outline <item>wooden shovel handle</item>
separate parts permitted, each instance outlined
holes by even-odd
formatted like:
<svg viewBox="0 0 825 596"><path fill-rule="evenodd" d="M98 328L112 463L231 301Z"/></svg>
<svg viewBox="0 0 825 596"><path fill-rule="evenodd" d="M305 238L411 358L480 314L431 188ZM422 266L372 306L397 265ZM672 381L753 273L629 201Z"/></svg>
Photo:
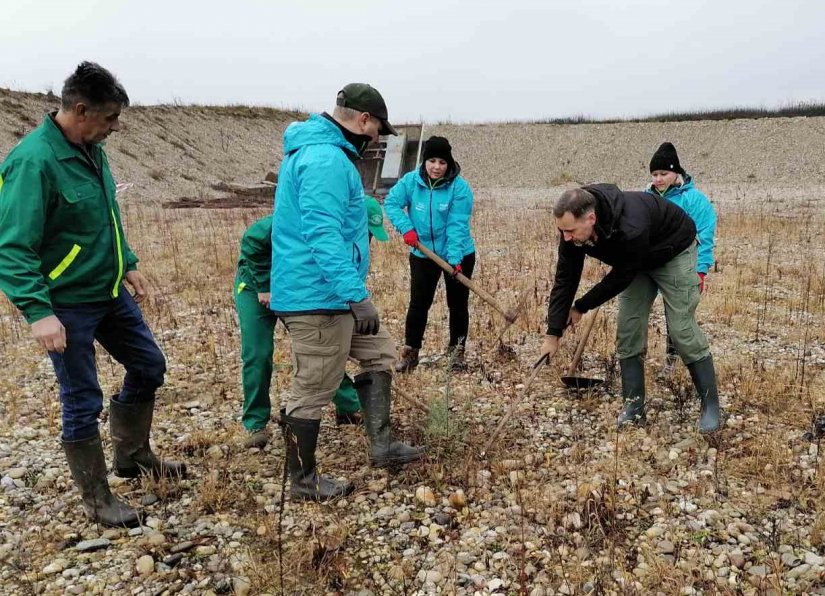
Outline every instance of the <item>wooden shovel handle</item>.
<svg viewBox="0 0 825 596"><path fill-rule="evenodd" d="M549 363L549 357L546 353L533 365L531 374L525 383L523 388L513 401L505 414L485 445L482 452L482 456L486 455L499 436L504 427L513 415L517 407L528 393L531 386L537 377L542 368L542 365Z"/></svg>
<svg viewBox="0 0 825 596"><path fill-rule="evenodd" d="M455 279L470 289L501 314L510 322L516 321L517 313L513 313L504 308L495 298L474 282L459 272L455 277ZM427 247L418 242L416 248L445 271L452 275L455 269Z"/></svg>
<svg viewBox="0 0 825 596"><path fill-rule="evenodd" d="M593 327L599 311L599 307L598 307L592 311L592 314L586 322L582 336L575 351L573 359L566 373L566 376L574 376L580 362L590 334Z"/></svg>

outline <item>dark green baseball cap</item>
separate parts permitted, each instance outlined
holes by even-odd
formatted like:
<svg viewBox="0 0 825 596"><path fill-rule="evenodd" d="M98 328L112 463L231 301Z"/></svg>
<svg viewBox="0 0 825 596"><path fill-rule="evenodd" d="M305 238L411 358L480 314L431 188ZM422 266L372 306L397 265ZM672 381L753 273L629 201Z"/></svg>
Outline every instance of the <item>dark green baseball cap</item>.
<svg viewBox="0 0 825 596"><path fill-rule="evenodd" d="M382 125L379 134L384 135L396 135L398 134L394 127L388 122L388 113L385 101L379 92L374 88L368 84L362 83L350 83L338 92L336 104L340 106L367 113L380 120Z"/></svg>
<svg viewBox="0 0 825 596"><path fill-rule="evenodd" d="M373 196L366 196L365 200L367 211L369 232L379 241L383 242L388 240L388 235L383 226L383 210L381 204Z"/></svg>

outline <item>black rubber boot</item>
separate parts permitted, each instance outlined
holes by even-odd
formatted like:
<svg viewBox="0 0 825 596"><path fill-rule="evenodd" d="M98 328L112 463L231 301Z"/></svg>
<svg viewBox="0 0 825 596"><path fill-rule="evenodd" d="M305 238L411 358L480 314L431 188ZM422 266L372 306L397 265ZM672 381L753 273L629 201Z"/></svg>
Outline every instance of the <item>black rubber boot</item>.
<svg viewBox="0 0 825 596"><path fill-rule="evenodd" d="M399 361L395 364L395 371L398 373L408 373L413 371L419 364L419 349L405 346L402 349Z"/></svg>
<svg viewBox="0 0 825 596"><path fill-rule="evenodd" d="M700 433L710 433L717 432L721 425L721 416L715 370L712 355L687 366L701 402L700 416L698 423L698 429Z"/></svg>
<svg viewBox="0 0 825 596"><path fill-rule="evenodd" d="M307 500L323 502L348 495L353 491L354 486L346 481L339 481L317 474L315 454L320 427L320 420L301 419L288 416L284 413L282 416L288 468L290 476L290 498L294 500Z"/></svg>
<svg viewBox="0 0 825 596"><path fill-rule="evenodd" d="M638 356L620 360L620 364L622 383L622 395L624 404L618 418L618 425L631 424L644 424L646 419L645 406L645 381L643 356Z"/></svg>
<svg viewBox="0 0 825 596"><path fill-rule="evenodd" d="M80 491L85 512L90 520L112 527L134 527L140 523L140 518L136 510L130 507L111 494L107 480L107 469L99 435L79 441L61 441L67 459L73 480Z"/></svg>
<svg viewBox="0 0 825 596"><path fill-rule="evenodd" d="M370 463L375 467L394 467L419 460L425 453L424 447L414 447L398 441L392 441L390 419L390 395L392 379L390 372L381 371L362 373L355 377L355 386L359 396L365 420L365 429L369 439L371 448Z"/></svg>
<svg viewBox="0 0 825 596"><path fill-rule="evenodd" d="M162 461L151 450L149 440L155 400L153 399L133 404L123 404L110 398L110 432L114 450L114 473L120 477L131 478L151 474L154 478L169 477L182 478L186 476L186 465L180 462Z"/></svg>

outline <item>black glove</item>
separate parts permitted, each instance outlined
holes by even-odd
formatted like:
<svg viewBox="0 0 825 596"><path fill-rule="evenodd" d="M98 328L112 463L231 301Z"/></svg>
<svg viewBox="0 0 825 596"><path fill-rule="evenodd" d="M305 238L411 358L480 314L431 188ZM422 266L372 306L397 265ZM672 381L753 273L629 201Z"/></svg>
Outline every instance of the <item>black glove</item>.
<svg viewBox="0 0 825 596"><path fill-rule="evenodd" d="M367 298L359 302L350 302L350 308L355 319L355 329L356 333L364 335L375 335L379 332L380 324L379 315L370 299Z"/></svg>

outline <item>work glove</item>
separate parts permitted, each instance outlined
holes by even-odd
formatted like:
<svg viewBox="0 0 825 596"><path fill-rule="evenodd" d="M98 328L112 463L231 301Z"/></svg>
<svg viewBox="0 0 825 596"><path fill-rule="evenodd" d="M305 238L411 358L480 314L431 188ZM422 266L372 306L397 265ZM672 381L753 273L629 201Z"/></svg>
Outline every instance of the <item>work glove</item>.
<svg viewBox="0 0 825 596"><path fill-rule="evenodd" d="M459 263L453 267L452 277L455 278L458 274L462 274L462 265Z"/></svg>
<svg viewBox="0 0 825 596"><path fill-rule="evenodd" d="M403 239L406 244L412 247L416 247L419 242L419 238L417 232L413 229L403 234Z"/></svg>
<svg viewBox="0 0 825 596"><path fill-rule="evenodd" d="M355 332L362 335L375 335L379 332L380 324L379 315L370 299L367 298L359 302L351 302L349 305L355 320Z"/></svg>
<svg viewBox="0 0 825 596"><path fill-rule="evenodd" d="M706 273L699 272L698 274L699 280L699 289L701 295L704 292L705 286L705 281Z"/></svg>

